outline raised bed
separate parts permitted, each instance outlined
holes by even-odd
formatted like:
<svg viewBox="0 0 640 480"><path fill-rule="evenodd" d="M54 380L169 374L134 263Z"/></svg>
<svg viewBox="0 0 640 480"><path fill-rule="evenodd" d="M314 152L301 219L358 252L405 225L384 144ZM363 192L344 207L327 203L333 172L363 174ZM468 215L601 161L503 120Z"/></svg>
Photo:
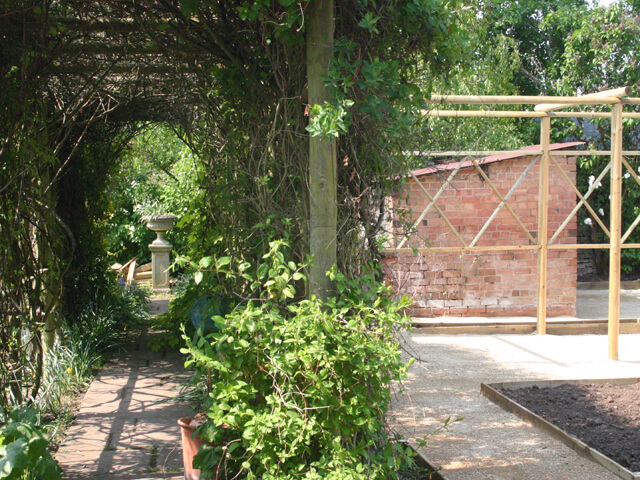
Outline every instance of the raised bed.
<svg viewBox="0 0 640 480"><path fill-rule="evenodd" d="M548 381L510 382L487 384L481 384L481 393L493 402L531 424L544 430L567 445L575 451L598 463L611 472L626 480L640 480L640 471L631 471L598 450L532 411L511 398L501 391L516 391L530 389L540 389L560 387L564 385L587 386L612 385L627 386L635 386L640 383L640 378L625 378L621 379L558 380ZM593 428L599 428L596 424Z"/></svg>

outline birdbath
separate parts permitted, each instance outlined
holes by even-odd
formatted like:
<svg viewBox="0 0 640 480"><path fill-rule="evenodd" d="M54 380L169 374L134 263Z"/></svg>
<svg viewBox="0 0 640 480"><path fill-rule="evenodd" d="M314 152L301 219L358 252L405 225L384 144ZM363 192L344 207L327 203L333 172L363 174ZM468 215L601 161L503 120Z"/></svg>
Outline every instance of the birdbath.
<svg viewBox="0 0 640 480"><path fill-rule="evenodd" d="M178 217L171 215L156 215L148 218L146 225L149 229L157 233L157 237L149 246L152 253L152 287L155 292L164 292L168 291L170 287L168 269L170 265L170 253L173 247L164 237L165 232L171 229L174 225Z"/></svg>

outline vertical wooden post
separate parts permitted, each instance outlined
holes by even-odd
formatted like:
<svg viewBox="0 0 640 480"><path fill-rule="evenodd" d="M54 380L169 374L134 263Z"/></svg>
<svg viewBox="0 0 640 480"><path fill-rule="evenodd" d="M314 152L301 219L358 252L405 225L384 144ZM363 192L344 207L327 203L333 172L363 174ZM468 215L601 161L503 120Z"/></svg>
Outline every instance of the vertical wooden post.
<svg viewBox="0 0 640 480"><path fill-rule="evenodd" d="M550 157L549 153L550 139L550 116L541 118L540 144L543 151L540 162L539 175L538 223L538 232L537 239L540 246L538 258L537 319L537 334L546 334L547 300L547 277L548 255L548 203L549 181L549 171Z"/></svg>
<svg viewBox="0 0 640 480"><path fill-rule="evenodd" d="M311 137L309 148L309 156L310 230L310 253L313 257L315 266L311 267L309 273L309 294L325 300L331 289L331 282L325 273L337 262L337 248L336 244L337 226L336 147L329 138ZM307 60L307 76L309 105L323 104L330 98L324 84L324 79L328 74L333 48L334 25L333 14L333 0L312 0L308 5L306 46Z"/></svg>
<svg viewBox="0 0 640 480"><path fill-rule="evenodd" d="M622 104L613 104L612 108L611 125L611 166L610 225L610 258L609 281L608 326L608 358L612 360L618 360L619 321L620 311L620 279L621 257L621 206L622 152Z"/></svg>

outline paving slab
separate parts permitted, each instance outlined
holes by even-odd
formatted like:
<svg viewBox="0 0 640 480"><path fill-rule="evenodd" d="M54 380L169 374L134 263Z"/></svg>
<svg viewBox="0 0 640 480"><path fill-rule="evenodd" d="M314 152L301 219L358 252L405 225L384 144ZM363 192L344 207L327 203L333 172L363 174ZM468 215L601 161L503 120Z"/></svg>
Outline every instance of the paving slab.
<svg viewBox="0 0 640 480"><path fill-rule="evenodd" d="M406 393L394 395L391 420L394 428L411 440L428 437L427 446L419 451L434 464L441 467L443 476L448 480L614 480L618 477L597 464L579 455L564 444L507 412L480 395L480 383L550 379L628 378L640 376L640 334L620 335L620 361L607 360L608 342L606 335L570 335L566 336L544 335L437 335L405 334L405 349L420 358L410 369ZM432 435L450 417L464 419Z"/></svg>
<svg viewBox="0 0 640 480"><path fill-rule="evenodd" d="M180 387L189 377L183 366L184 360L180 354L172 352L154 352L146 347L150 334L143 329L140 334L124 349L105 365L85 394L79 411L56 455L56 459L64 471L64 478L71 480L99 479L112 480L184 479L183 472L180 431L176 421L182 416L193 415L193 411L187 403L176 399L180 392ZM163 305L151 307L157 312L166 307L167 302L163 300Z"/></svg>

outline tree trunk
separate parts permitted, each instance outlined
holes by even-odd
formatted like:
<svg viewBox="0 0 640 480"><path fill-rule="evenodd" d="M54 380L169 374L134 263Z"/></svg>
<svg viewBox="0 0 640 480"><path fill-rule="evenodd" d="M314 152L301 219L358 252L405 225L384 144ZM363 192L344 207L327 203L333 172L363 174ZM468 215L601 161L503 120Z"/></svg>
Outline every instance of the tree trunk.
<svg viewBox="0 0 640 480"><path fill-rule="evenodd" d="M310 207L310 251L315 265L309 269L309 294L325 300L333 286L326 273L337 261L337 248L336 244L337 226L336 149L335 144L329 138L311 137L309 148L309 173ZM307 76L309 105L321 105L330 98L324 84L323 76L327 76L332 55L334 30L333 7L333 0L312 0L309 4L307 30Z"/></svg>

